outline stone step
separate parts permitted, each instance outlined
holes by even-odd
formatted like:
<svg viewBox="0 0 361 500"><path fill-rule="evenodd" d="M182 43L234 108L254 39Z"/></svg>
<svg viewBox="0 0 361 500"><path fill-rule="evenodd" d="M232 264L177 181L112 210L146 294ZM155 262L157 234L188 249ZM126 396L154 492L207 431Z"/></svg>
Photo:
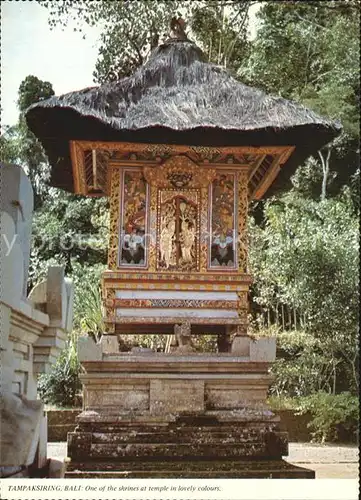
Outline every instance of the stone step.
<svg viewBox="0 0 361 500"><path fill-rule="evenodd" d="M153 432L176 432L186 434L190 433L211 432L222 432L229 433L250 431L259 432L260 430L264 431L265 429L274 430L278 430L279 426L275 423L253 422L244 423L236 422L221 422L216 425L209 426L195 425L179 425L172 423L165 426L143 425L135 424L129 425L119 424L115 425L103 424L79 424L76 428L78 432L107 433L127 433L132 432L136 433Z"/></svg>
<svg viewBox="0 0 361 500"><path fill-rule="evenodd" d="M95 432L91 433L91 444L98 444L105 443L117 444L128 443L126 444L141 443L191 443L195 441L205 443L212 441L213 444L220 443L251 442L262 441L262 434L258 431L254 430L246 432L241 430L237 431L226 432L214 431L210 432L201 431L181 432L177 431L159 432L137 432L128 430L127 432L119 433L100 433Z"/></svg>
<svg viewBox="0 0 361 500"><path fill-rule="evenodd" d="M122 445L118 444L92 444L88 452L88 456L92 458L111 458L121 460L121 459L142 458L148 457L152 458L166 458L164 457L188 458L207 457L211 458L228 457L270 457L271 451L265 443L257 442L259 443L250 442L252 443L218 444L215 447L213 443L208 444L196 443L188 444L178 443L126 444ZM275 453L280 458L280 450L278 449ZM73 453L71 458L76 458Z"/></svg>
<svg viewBox="0 0 361 500"><path fill-rule="evenodd" d="M251 460L235 461L223 460L221 461L178 461L156 462L132 462L119 464L103 461L81 463L71 462L68 467L65 477L78 479L83 478L193 478L282 478L313 479L315 475L314 471L294 466L282 460Z"/></svg>

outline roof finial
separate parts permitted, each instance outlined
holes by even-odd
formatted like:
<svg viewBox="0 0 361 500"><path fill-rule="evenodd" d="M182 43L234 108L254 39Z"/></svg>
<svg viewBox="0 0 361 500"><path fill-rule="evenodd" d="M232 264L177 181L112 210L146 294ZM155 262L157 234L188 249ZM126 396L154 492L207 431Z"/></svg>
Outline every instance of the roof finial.
<svg viewBox="0 0 361 500"><path fill-rule="evenodd" d="M184 40L188 40L187 36L185 32L186 23L182 17L174 17L171 19L170 26L170 37L171 39Z"/></svg>

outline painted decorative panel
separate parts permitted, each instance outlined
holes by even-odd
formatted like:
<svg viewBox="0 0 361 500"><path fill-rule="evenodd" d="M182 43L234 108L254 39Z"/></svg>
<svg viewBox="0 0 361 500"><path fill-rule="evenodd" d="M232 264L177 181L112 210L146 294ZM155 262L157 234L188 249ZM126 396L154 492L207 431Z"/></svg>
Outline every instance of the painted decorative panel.
<svg viewBox="0 0 361 500"><path fill-rule="evenodd" d="M132 170L126 170L123 172L122 193L121 224L119 252L119 266L142 267L146 267L147 263L147 223L148 201L148 186L142 171Z"/></svg>
<svg viewBox="0 0 361 500"><path fill-rule="evenodd" d="M235 220L236 214L236 177L235 173L223 173L219 172L213 182L210 189L211 194L210 221L210 256L209 263L211 268L222 268L226 267L235 269L237 267L236 246L236 224Z"/></svg>

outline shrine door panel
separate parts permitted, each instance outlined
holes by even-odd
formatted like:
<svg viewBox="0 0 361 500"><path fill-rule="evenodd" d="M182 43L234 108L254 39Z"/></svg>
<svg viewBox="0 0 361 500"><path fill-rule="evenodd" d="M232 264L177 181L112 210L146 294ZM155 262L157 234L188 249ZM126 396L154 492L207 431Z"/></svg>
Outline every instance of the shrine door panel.
<svg viewBox="0 0 361 500"><path fill-rule="evenodd" d="M139 267L143 268L147 266L147 241L148 209L148 186L142 172L138 170L123 170L121 189L121 220L119 250L119 267Z"/></svg>
<svg viewBox="0 0 361 500"><path fill-rule="evenodd" d="M236 187L237 185L235 173L224 173L218 172L210 188L210 198L211 202L210 213L210 234L209 257L209 267L213 269L221 268L236 269L237 267L236 242L237 238L236 221L237 206Z"/></svg>
<svg viewBox="0 0 361 500"><path fill-rule="evenodd" d="M159 190L158 196L157 239L157 266L158 270L174 271L199 271L200 212L200 191L196 189L192 190Z"/></svg>

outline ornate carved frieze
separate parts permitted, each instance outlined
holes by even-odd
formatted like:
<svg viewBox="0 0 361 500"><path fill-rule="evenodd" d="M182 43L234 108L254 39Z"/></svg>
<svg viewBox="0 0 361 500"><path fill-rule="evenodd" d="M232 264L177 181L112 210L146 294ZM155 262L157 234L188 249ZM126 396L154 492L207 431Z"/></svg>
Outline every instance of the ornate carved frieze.
<svg viewBox="0 0 361 500"><path fill-rule="evenodd" d="M189 308L208 309L213 309L236 310L240 308L240 301L236 300L232 301L228 300L210 300L202 299L204 300L180 299L157 299L119 299L107 300L105 304L112 307L135 308L178 308L185 309Z"/></svg>
<svg viewBox="0 0 361 500"><path fill-rule="evenodd" d="M163 272L155 273L125 270L123 271L105 271L103 274L103 281L127 282L136 281L141 282L143 281L156 283L164 281L168 281L172 283L176 282L181 277L183 283L191 283L198 282L203 284L206 282L211 283L215 282L226 283L236 283L240 285L250 285L252 281L250 274L228 273L220 272L198 273L196 274L184 272L179 273L175 272L171 273L167 273Z"/></svg>
<svg viewBox="0 0 361 500"><path fill-rule="evenodd" d="M125 317L118 315L106 318L106 321L111 323L128 324L160 324L160 319L157 317L152 317L130 316ZM212 321L208 318L201 318L194 316L188 316L192 324L210 325L210 323L214 325L239 325L246 324L246 319L242 318L212 318ZM165 324L174 324L179 323L180 319L181 318L167 317L166 316L161 318L161 322Z"/></svg>
<svg viewBox="0 0 361 500"><path fill-rule="evenodd" d="M168 188L184 189L199 188L210 185L216 174L215 169L209 168L202 168L196 164L186 156L182 155L177 155L166 160L162 165L154 167L144 167L144 174L149 184L155 185L160 189L170 187Z"/></svg>
<svg viewBox="0 0 361 500"><path fill-rule="evenodd" d="M108 142L100 141L70 141L70 149L73 168L74 186L74 192L91 196L109 195L110 189L110 168L115 165L140 166L149 166L150 168L161 165L177 157L182 156L200 167L210 167L225 168L233 165L238 169L246 170L252 183L250 193L258 199L273 180L279 169L288 159L294 150L294 146L238 147L223 147L153 144ZM188 181L187 176L179 176L175 171L169 178L176 185L182 182L184 187ZM272 157L272 163L271 168L264 168L263 161L266 156Z"/></svg>

